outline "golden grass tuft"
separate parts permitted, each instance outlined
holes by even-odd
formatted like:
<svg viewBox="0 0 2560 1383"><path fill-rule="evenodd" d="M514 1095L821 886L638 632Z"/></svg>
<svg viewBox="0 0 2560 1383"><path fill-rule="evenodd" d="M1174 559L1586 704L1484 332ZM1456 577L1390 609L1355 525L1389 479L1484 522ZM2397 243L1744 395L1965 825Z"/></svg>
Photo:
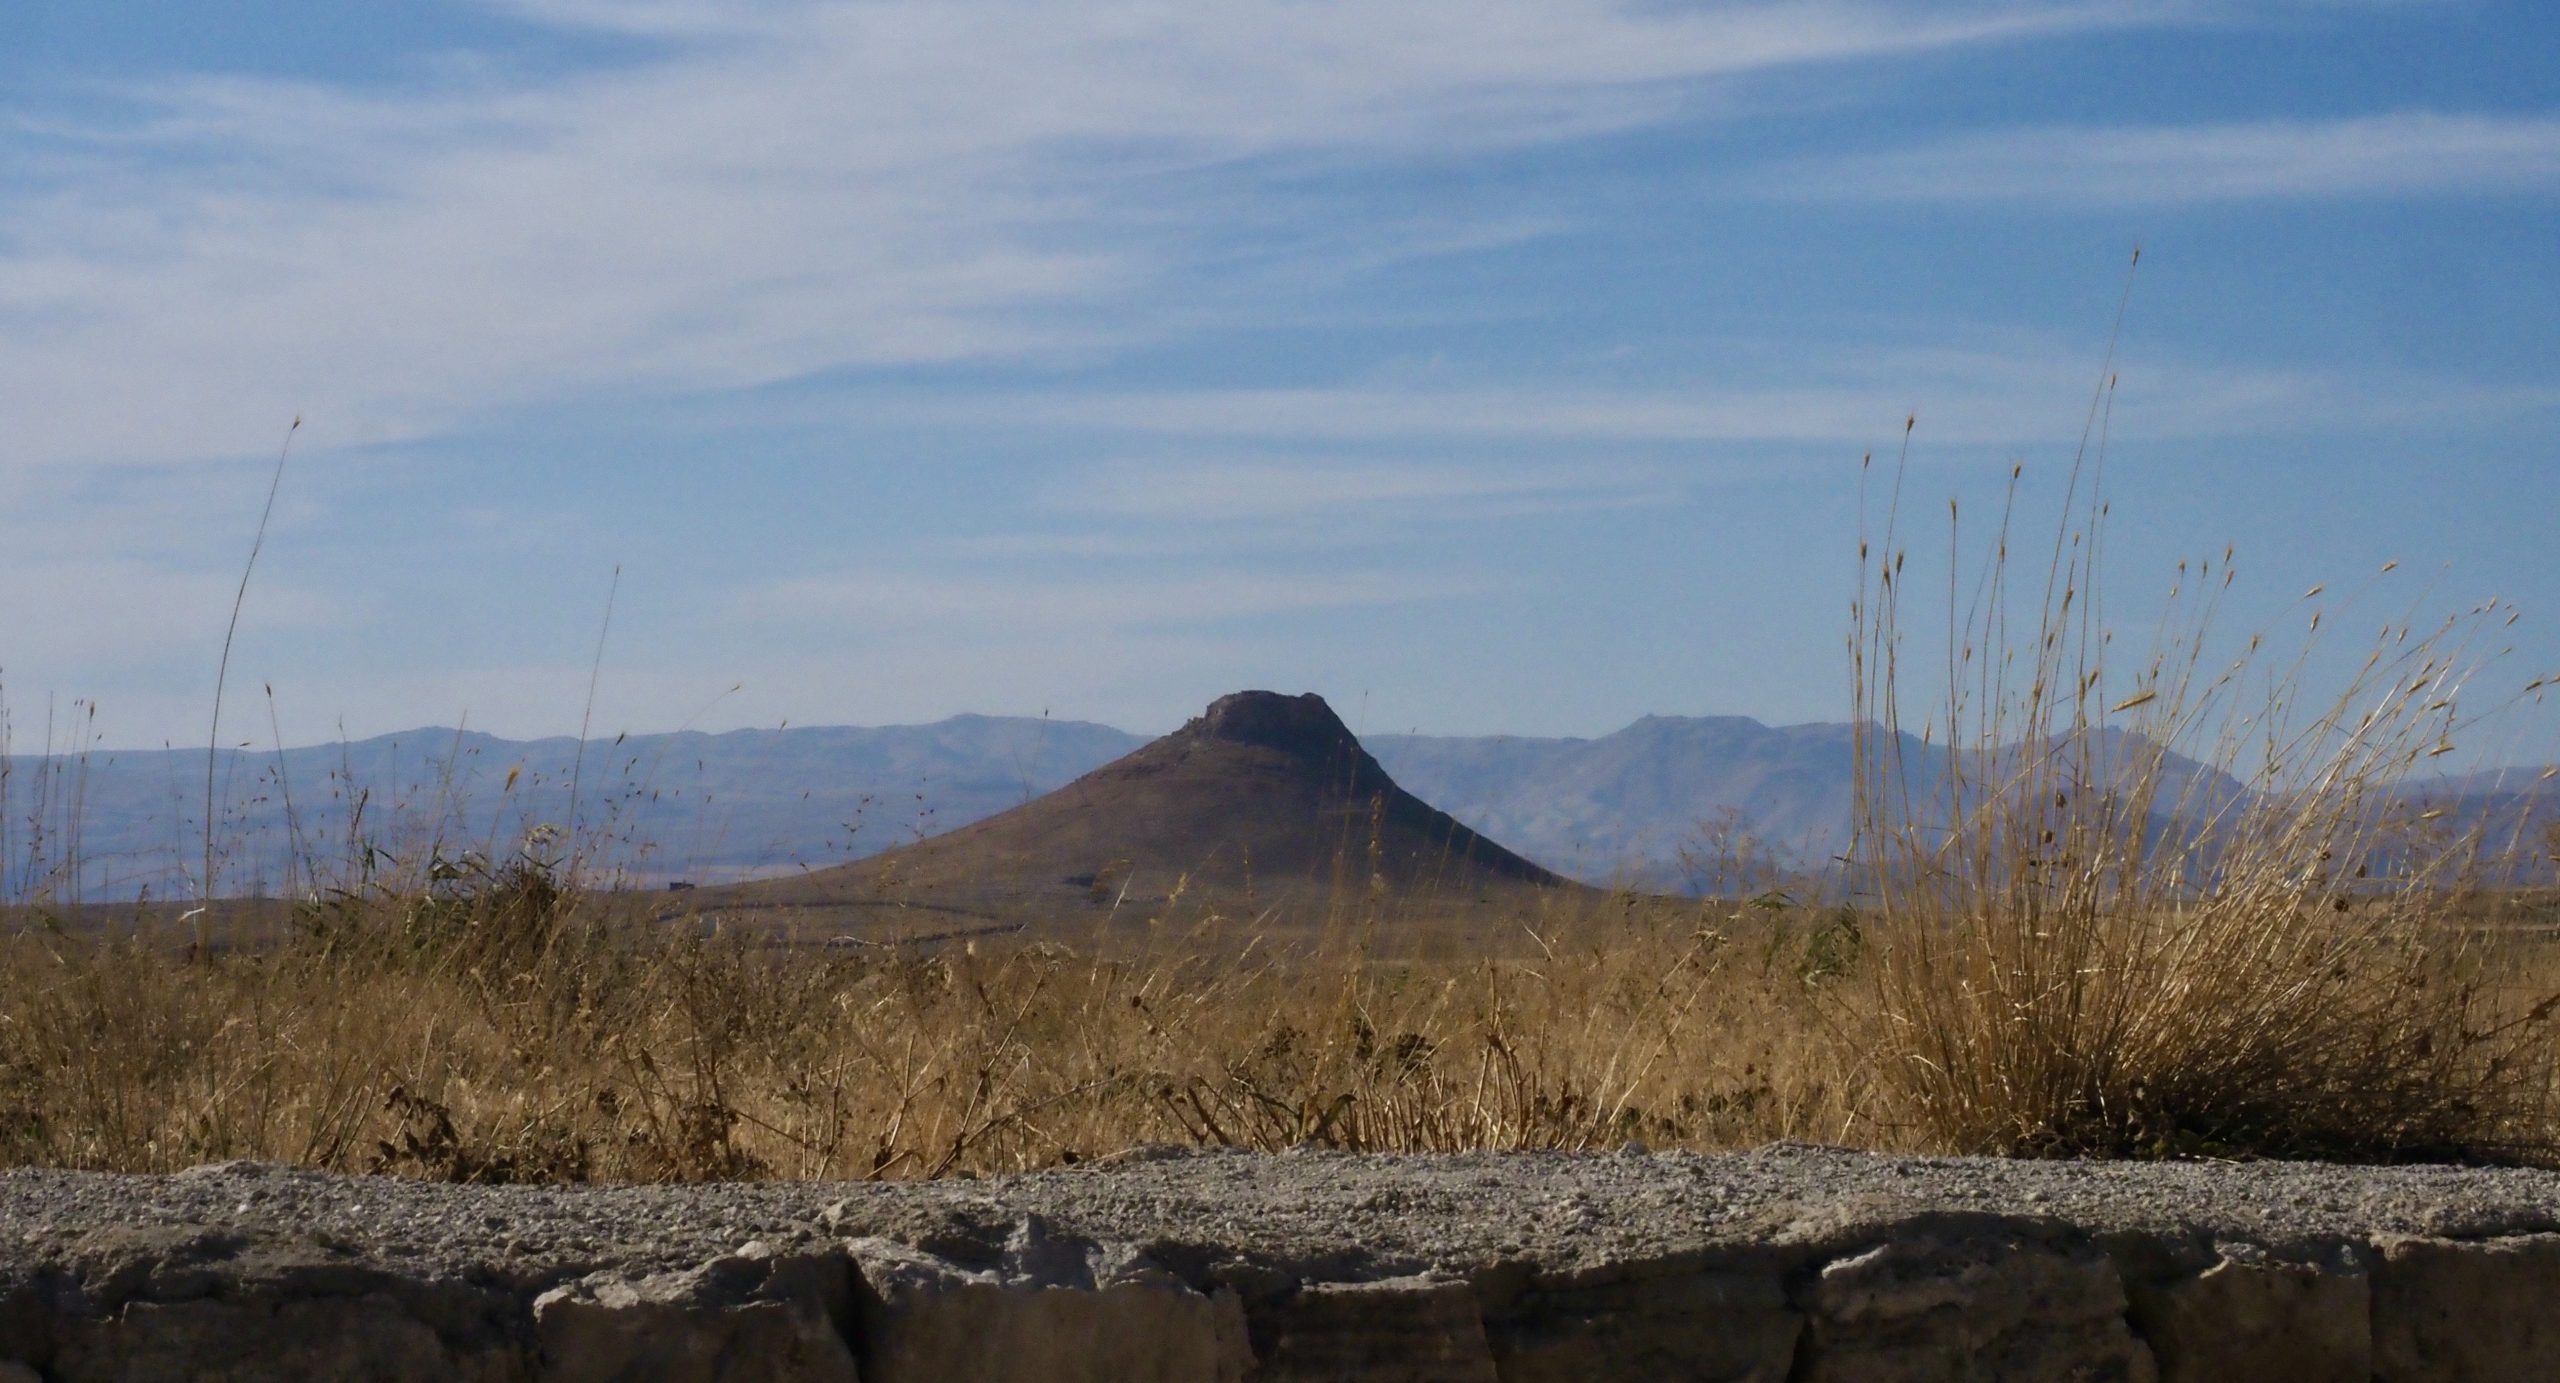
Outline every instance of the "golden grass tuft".
<svg viewBox="0 0 2560 1383"><path fill-rule="evenodd" d="M2467 727L2458 705L2493 605L2414 636L2406 623L2388 630L2345 687L2323 700L2305 692L2305 656L2267 674L2268 637L2252 636L2217 669L2206 655L2232 556L2186 568L2151 652L2127 654L2095 612L2105 504L2095 498L2059 529L2041 593L2013 600L2009 522L2017 491L2013 490L1969 605L1949 578L1945 688L1928 696L1921 754L1904 748L1906 552L1891 543L1865 546L1853 646L1861 722L1858 867L1876 942L1865 995L1885 1059L1876 1076L1921 1142L1948 1150L2023 1155L2311 1157L2348 1160L2547 1159L2553 1148L2552 990L2530 983L2519 947L2474 923L2465 895L2485 842L2411 817L2390 789ZM2173 776L2172 745L2208 765L2208 773Z"/></svg>

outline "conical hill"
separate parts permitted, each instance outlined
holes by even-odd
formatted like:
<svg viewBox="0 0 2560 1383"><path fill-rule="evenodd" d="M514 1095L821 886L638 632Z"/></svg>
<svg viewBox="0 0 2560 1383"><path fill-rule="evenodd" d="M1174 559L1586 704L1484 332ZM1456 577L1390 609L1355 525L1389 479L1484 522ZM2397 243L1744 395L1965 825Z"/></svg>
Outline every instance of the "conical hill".
<svg viewBox="0 0 2560 1383"><path fill-rule="evenodd" d="M780 902L809 903L900 896L992 911L1012 902L1093 905L1185 895L1244 901L1304 900L1344 889L1449 898L1491 892L1572 885L1480 835L1399 787L1319 696L1247 691L1222 697L1182 728L1047 795L960 829L845 866L740 889Z"/></svg>

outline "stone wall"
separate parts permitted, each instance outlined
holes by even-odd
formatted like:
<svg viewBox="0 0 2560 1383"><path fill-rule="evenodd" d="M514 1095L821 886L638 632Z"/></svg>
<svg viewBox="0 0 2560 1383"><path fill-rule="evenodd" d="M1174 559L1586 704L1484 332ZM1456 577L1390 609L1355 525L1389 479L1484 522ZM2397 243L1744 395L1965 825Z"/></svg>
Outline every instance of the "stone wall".
<svg viewBox="0 0 2560 1383"><path fill-rule="evenodd" d="M2560 1377L2560 1237L2549 1179L2521 1172L2485 1210L2454 1180L2431 1210L2423 1179L2385 1196L2302 1204L2287 1218L2282 1195L2200 1211L2173 1196L2160 1216L2038 1204L1953 1208L1942 1188L1901 1198L1860 1189L1900 1164L1869 1158L1847 1185L1817 1177L1799 1198L1687 1174L1705 1159L1544 1159L1500 1174L1506 1197L1478 1208L1493 1229L1438 1256L1359 1227L1448 1216L1446 1162L1328 1159L1289 1169L1287 1222L1222 1200L1219 1189L1288 1159L1202 1158L1147 1168L1135 1190L1114 1170L934 1189L769 1191L746 1211L675 1190L676 1224L715 1214L761 1235L691 1264L627 1245L613 1229L650 1195L393 1186L244 1167L164 1179L81 1178L69 1198L44 1195L47 1174L10 1174L0 1265L0 1380L214 1379L917 1380L1554 1380L2509 1380ZM1613 1223L1611 1217L1705 1215L1691 1198L1724 1196L1714 1232ZM1333 1187L1344 1235L1309 1238ZM485 1248L469 1231L502 1219L522 1232ZM383 1217L379 1244L341 1210L349 1203Z"/></svg>

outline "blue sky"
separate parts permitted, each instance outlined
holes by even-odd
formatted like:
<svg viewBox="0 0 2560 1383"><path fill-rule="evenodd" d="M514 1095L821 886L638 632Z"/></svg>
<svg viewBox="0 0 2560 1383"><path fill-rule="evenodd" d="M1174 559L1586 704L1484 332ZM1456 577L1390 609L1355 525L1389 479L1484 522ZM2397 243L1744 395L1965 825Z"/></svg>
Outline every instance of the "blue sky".
<svg viewBox="0 0 2560 1383"><path fill-rule="evenodd" d="M964 710L1057 715L1158 731L1238 686L1320 690L1365 731L1604 733L1645 712L1842 718L1861 454L1892 450L1916 413L1910 495L1986 513L2015 461L2048 514L2103 367L2129 254L2138 245L2108 452L2110 617L2141 633L2179 558L2240 552L2225 628L2290 627L2303 590L2400 563L2374 609L2461 610L2493 595L2523 609L2481 686L2497 698L2560 666L2560 75L2560 12L2463 0L1713 4L1600 0L1082 0L423 0L397 5L13 0L0 18L0 679L21 751L86 698L104 745L202 742L229 602L287 423L304 418L235 651L224 739L299 742L458 721L509 735L574 732L617 566L594 721L602 731L925 720ZM2488 754L2560 758L2544 719Z"/></svg>

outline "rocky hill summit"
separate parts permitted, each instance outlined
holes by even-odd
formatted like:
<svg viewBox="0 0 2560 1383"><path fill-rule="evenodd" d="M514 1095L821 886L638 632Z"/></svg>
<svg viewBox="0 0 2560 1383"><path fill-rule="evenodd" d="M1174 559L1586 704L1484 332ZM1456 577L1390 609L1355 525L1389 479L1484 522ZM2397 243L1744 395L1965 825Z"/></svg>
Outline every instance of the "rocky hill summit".
<svg viewBox="0 0 2560 1383"><path fill-rule="evenodd" d="M1376 768L1354 736L1319 695L1312 693L1291 696L1265 691L1244 691L1217 698L1204 712L1165 741L1199 740L1235 742L1262 746L1315 761L1341 756L1365 762L1369 768Z"/></svg>

